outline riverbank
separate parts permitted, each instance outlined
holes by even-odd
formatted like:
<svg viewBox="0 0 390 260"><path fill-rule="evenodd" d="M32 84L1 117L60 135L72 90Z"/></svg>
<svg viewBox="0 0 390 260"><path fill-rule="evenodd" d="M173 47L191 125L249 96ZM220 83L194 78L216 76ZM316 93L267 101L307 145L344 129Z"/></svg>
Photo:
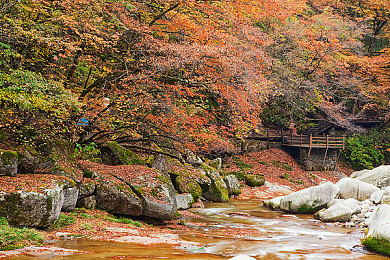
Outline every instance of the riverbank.
<svg viewBox="0 0 390 260"><path fill-rule="evenodd" d="M202 244L192 244L182 240L174 233L181 230L193 231L200 226L205 226L207 222L202 222L202 217L186 210L180 210L178 215L172 220L152 220L146 216L126 217L119 217L113 213L122 214L117 207L111 214L101 210L80 208L73 209L68 212L63 212L59 215L59 219L50 225L46 231L40 232L46 241L69 239L89 239L101 241L127 242L148 245L153 244L184 245L188 247L203 248ZM278 149L271 149L256 153L246 154L231 158L216 168L221 167L219 171L222 176L235 175L239 180L241 188L241 194L231 196L236 199L244 201L250 199L264 200L277 196L285 195L312 185L326 181L337 182L346 173L340 172L304 172L297 163L286 153ZM94 163L82 162L78 165L86 166L90 177L96 175L101 177L95 178L86 178L84 168L83 188L79 190L91 197L96 196L96 187L88 191L88 184L95 186L105 183L123 184L128 183L124 178L140 180L138 186L142 186L139 170L150 171L139 166L104 166ZM27 190L37 192L44 189L53 188L52 181L70 182L69 177L49 175L29 175L24 174L17 177L0 177L0 181L4 182L3 188L5 192L11 193L17 190ZM243 234L257 236L262 234L238 228L221 230L226 236L233 237ZM260 175L265 177L264 185L253 187L247 185L245 175ZM175 173L184 170L177 164L170 161L166 165L171 169L175 169ZM197 219L196 224L185 222L188 218ZM192 206L203 208L203 203L199 201ZM196 168L191 168L192 172L185 175L197 175ZM15 251L15 254L26 254L26 249ZM6 185L11 182L6 178L12 178L13 185ZM242 212L233 212L233 215L240 215ZM2 252L4 256L12 252ZM60 253L60 248L55 250ZM35 245L41 245L40 241ZM32 247L32 251L38 250ZM64 254L70 253L65 250ZM39 249L40 252L46 249ZM204 173L204 177L209 178ZM176 183L175 188L179 188Z"/></svg>

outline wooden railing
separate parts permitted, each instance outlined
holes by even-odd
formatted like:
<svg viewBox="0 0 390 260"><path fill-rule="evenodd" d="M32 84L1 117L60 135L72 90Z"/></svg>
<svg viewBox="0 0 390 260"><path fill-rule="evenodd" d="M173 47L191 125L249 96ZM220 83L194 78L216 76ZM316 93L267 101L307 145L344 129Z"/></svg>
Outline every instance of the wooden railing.
<svg viewBox="0 0 390 260"><path fill-rule="evenodd" d="M318 136L306 135L288 135L282 137L282 144L286 146L301 147L313 148L338 149L343 149L344 151L345 145L345 137L324 136L322 137Z"/></svg>

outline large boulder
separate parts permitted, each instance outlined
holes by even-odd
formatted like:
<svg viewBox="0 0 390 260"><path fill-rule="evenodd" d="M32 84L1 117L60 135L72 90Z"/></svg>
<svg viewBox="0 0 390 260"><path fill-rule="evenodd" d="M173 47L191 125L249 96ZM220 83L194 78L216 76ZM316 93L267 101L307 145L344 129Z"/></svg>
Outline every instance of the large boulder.
<svg viewBox="0 0 390 260"><path fill-rule="evenodd" d="M390 186L390 165L383 165L368 171L364 172L361 174L357 175L356 179L364 182L369 183L378 187L381 188L388 186ZM357 174L353 175L356 176L356 175Z"/></svg>
<svg viewBox="0 0 390 260"><path fill-rule="evenodd" d="M79 196L79 188L77 187L64 187L63 191L64 197L63 205L62 206L61 211L66 212L70 212L74 210L76 206L77 201Z"/></svg>
<svg viewBox="0 0 390 260"><path fill-rule="evenodd" d="M169 220L175 218L177 209L174 187L168 174L158 171L158 170L139 165L125 165L121 166L111 166L108 170L117 178L123 181L133 189L133 190L142 201L142 215L154 218Z"/></svg>
<svg viewBox="0 0 390 260"><path fill-rule="evenodd" d="M275 197L269 200L267 200L263 201L263 205L266 207L273 209L280 209L280 204L283 197L286 197L284 196L277 196L279 197Z"/></svg>
<svg viewBox="0 0 390 260"><path fill-rule="evenodd" d="M315 217L325 222L346 222L351 220L352 214L352 210L347 206L343 203L337 203L327 209L319 211L319 212L315 214Z"/></svg>
<svg viewBox="0 0 390 260"><path fill-rule="evenodd" d="M203 164L198 168L203 171L206 176L211 180L211 184L207 187L207 186L202 187L202 193L205 198L210 200L212 201L226 203L224 202L229 202L229 195L227 187L225 183L219 174L217 170L212 167L205 164Z"/></svg>
<svg viewBox="0 0 390 260"><path fill-rule="evenodd" d="M176 194L176 198L177 208L178 210L183 209L187 209L191 207L194 202L194 200L191 194Z"/></svg>
<svg viewBox="0 0 390 260"><path fill-rule="evenodd" d="M373 185L356 179L348 178L343 178L338 183L337 181L336 186L340 188L340 198L344 199L353 198L362 201L369 199L372 194L377 191L381 189Z"/></svg>
<svg viewBox="0 0 390 260"><path fill-rule="evenodd" d="M280 202L280 209L284 211L298 213L313 213L325 207L329 201L337 197L340 190L337 186L329 182L318 186L308 188L288 195L283 197Z"/></svg>
<svg viewBox="0 0 390 260"><path fill-rule="evenodd" d="M229 195L237 195L241 193L241 186L236 176L234 175L229 175L224 178L228 191Z"/></svg>
<svg viewBox="0 0 390 260"><path fill-rule="evenodd" d="M18 169L18 156L17 152L13 151L5 150L0 150L0 176L4 175L7 176L16 176Z"/></svg>
<svg viewBox="0 0 390 260"><path fill-rule="evenodd" d="M40 228L48 228L54 221L58 219L63 204L64 198L63 189L65 181L64 177L59 177L47 175L21 175L21 177L9 179L11 177L4 177L0 178L0 185L3 187L0 193L0 217L5 217L10 224L18 226L26 226ZM18 192L14 190L19 189Z"/></svg>
<svg viewBox="0 0 390 260"><path fill-rule="evenodd" d="M202 190L200 186L197 181L193 179L189 176L185 174L179 174L181 175L177 176L175 180L176 188L180 193L187 193L191 194L194 200L197 201L200 197L202 194Z"/></svg>
<svg viewBox="0 0 390 260"><path fill-rule="evenodd" d="M143 208L141 199L134 193L130 186L126 184L126 183L108 175L101 174L99 179L96 190L96 207L107 211L114 214L118 214L130 216L141 216Z"/></svg>
<svg viewBox="0 0 390 260"><path fill-rule="evenodd" d="M379 208L368 221L368 228L366 236L362 242L362 244L371 250L385 255L390 256L390 205L384 204L379 207Z"/></svg>
<svg viewBox="0 0 390 260"><path fill-rule="evenodd" d="M361 212L361 207L359 203L356 199L350 198L345 200L343 199L334 199L329 202L328 201L327 207L329 208L336 204L342 204L346 206L351 209L352 213L353 214L357 214Z"/></svg>
<svg viewBox="0 0 390 260"><path fill-rule="evenodd" d="M138 155L127 149L123 147L116 142L108 142L104 144L103 144L100 149L102 162L107 165L135 165L140 164L140 165L144 164L144 161L140 159Z"/></svg>

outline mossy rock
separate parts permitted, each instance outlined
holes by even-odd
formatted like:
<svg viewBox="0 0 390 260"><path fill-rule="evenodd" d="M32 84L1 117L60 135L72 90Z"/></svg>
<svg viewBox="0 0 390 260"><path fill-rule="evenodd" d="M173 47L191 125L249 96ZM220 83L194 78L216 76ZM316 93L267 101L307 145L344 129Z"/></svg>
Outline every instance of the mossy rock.
<svg viewBox="0 0 390 260"><path fill-rule="evenodd" d="M177 177L175 181L177 190L181 193L187 193L191 194L195 202L196 201L197 201L202 194L202 190L199 184L194 180L187 176L183 174L178 176Z"/></svg>
<svg viewBox="0 0 390 260"><path fill-rule="evenodd" d="M221 158L217 158L208 162L209 165L214 168L219 172L221 172L222 166L222 160Z"/></svg>
<svg viewBox="0 0 390 260"><path fill-rule="evenodd" d="M202 164L199 168L203 171L206 176L211 180L211 184L208 187L204 185L203 187L201 184L202 190L202 194L205 198L210 200L212 201L226 203L224 202L229 202L229 195L228 190L226 184L221 177L217 171L217 170L212 167L205 164Z"/></svg>
<svg viewBox="0 0 390 260"><path fill-rule="evenodd" d="M225 174L225 175L230 174L231 174L235 175L238 180L241 181L246 181L247 177L247 173L244 171L238 171L236 172L230 172Z"/></svg>
<svg viewBox="0 0 390 260"><path fill-rule="evenodd" d="M18 156L17 152L13 151L5 150L0 150L0 175L12 176L12 177L16 176L18 169Z"/></svg>
<svg viewBox="0 0 390 260"><path fill-rule="evenodd" d="M390 241L386 239L382 238L372 237L374 236L369 236L363 240L362 243L364 246L373 251L386 256L390 256Z"/></svg>
<svg viewBox="0 0 390 260"><path fill-rule="evenodd" d="M6 193L0 194L0 217L5 217L10 224L17 226L24 226L40 228L48 228L54 221L58 219L62 205L63 199L63 192L62 187L57 187L57 188L45 190L43 193L23 191L18 191L11 193Z"/></svg>
<svg viewBox="0 0 390 260"><path fill-rule="evenodd" d="M254 187L261 186L265 184L265 180L264 175L254 174L247 174L246 180L245 181L248 186Z"/></svg>
<svg viewBox="0 0 390 260"><path fill-rule="evenodd" d="M108 142L103 145L100 149L102 162L107 165L144 165L145 163L138 155L131 151L123 147L116 142Z"/></svg>
<svg viewBox="0 0 390 260"><path fill-rule="evenodd" d="M117 214L131 216L140 216L142 213L142 204L141 200L133 191L130 186L123 182L112 178L112 181L106 178L98 179L98 183L96 189L96 207L114 214Z"/></svg>

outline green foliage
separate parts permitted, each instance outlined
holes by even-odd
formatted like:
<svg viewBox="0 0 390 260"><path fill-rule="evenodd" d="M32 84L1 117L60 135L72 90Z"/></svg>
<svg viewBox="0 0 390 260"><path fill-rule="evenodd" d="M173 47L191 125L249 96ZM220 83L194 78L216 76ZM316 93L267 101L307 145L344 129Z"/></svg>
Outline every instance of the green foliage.
<svg viewBox="0 0 390 260"><path fill-rule="evenodd" d="M366 134L355 134L352 136L347 138L345 152L344 150L343 155L347 162L354 168L358 170L363 169L371 169L380 165L384 164L385 153L390 147L390 129L374 129Z"/></svg>
<svg viewBox="0 0 390 260"><path fill-rule="evenodd" d="M51 226L51 228L59 229L59 228L73 224L75 222L75 218L72 216L61 213L59 217Z"/></svg>
<svg viewBox="0 0 390 260"><path fill-rule="evenodd" d="M97 146L94 142L93 142L86 145L83 145L83 146L77 143L75 145L73 157L79 159L89 160L97 162L100 162L101 160L99 157L101 153Z"/></svg>
<svg viewBox="0 0 390 260"><path fill-rule="evenodd" d="M64 89L60 83L43 78L40 74L34 72L21 70L15 70L8 73L0 72L0 102L4 104L8 104L8 106L17 107L22 110L29 111L49 112L53 116L61 118L64 114L69 113L70 109L74 108L77 103L76 97L69 91Z"/></svg>
<svg viewBox="0 0 390 260"><path fill-rule="evenodd" d="M13 227L9 226L5 218L0 218L0 250L11 250L21 248L28 245L39 245L43 241L43 237L36 230L27 228L21 228Z"/></svg>

